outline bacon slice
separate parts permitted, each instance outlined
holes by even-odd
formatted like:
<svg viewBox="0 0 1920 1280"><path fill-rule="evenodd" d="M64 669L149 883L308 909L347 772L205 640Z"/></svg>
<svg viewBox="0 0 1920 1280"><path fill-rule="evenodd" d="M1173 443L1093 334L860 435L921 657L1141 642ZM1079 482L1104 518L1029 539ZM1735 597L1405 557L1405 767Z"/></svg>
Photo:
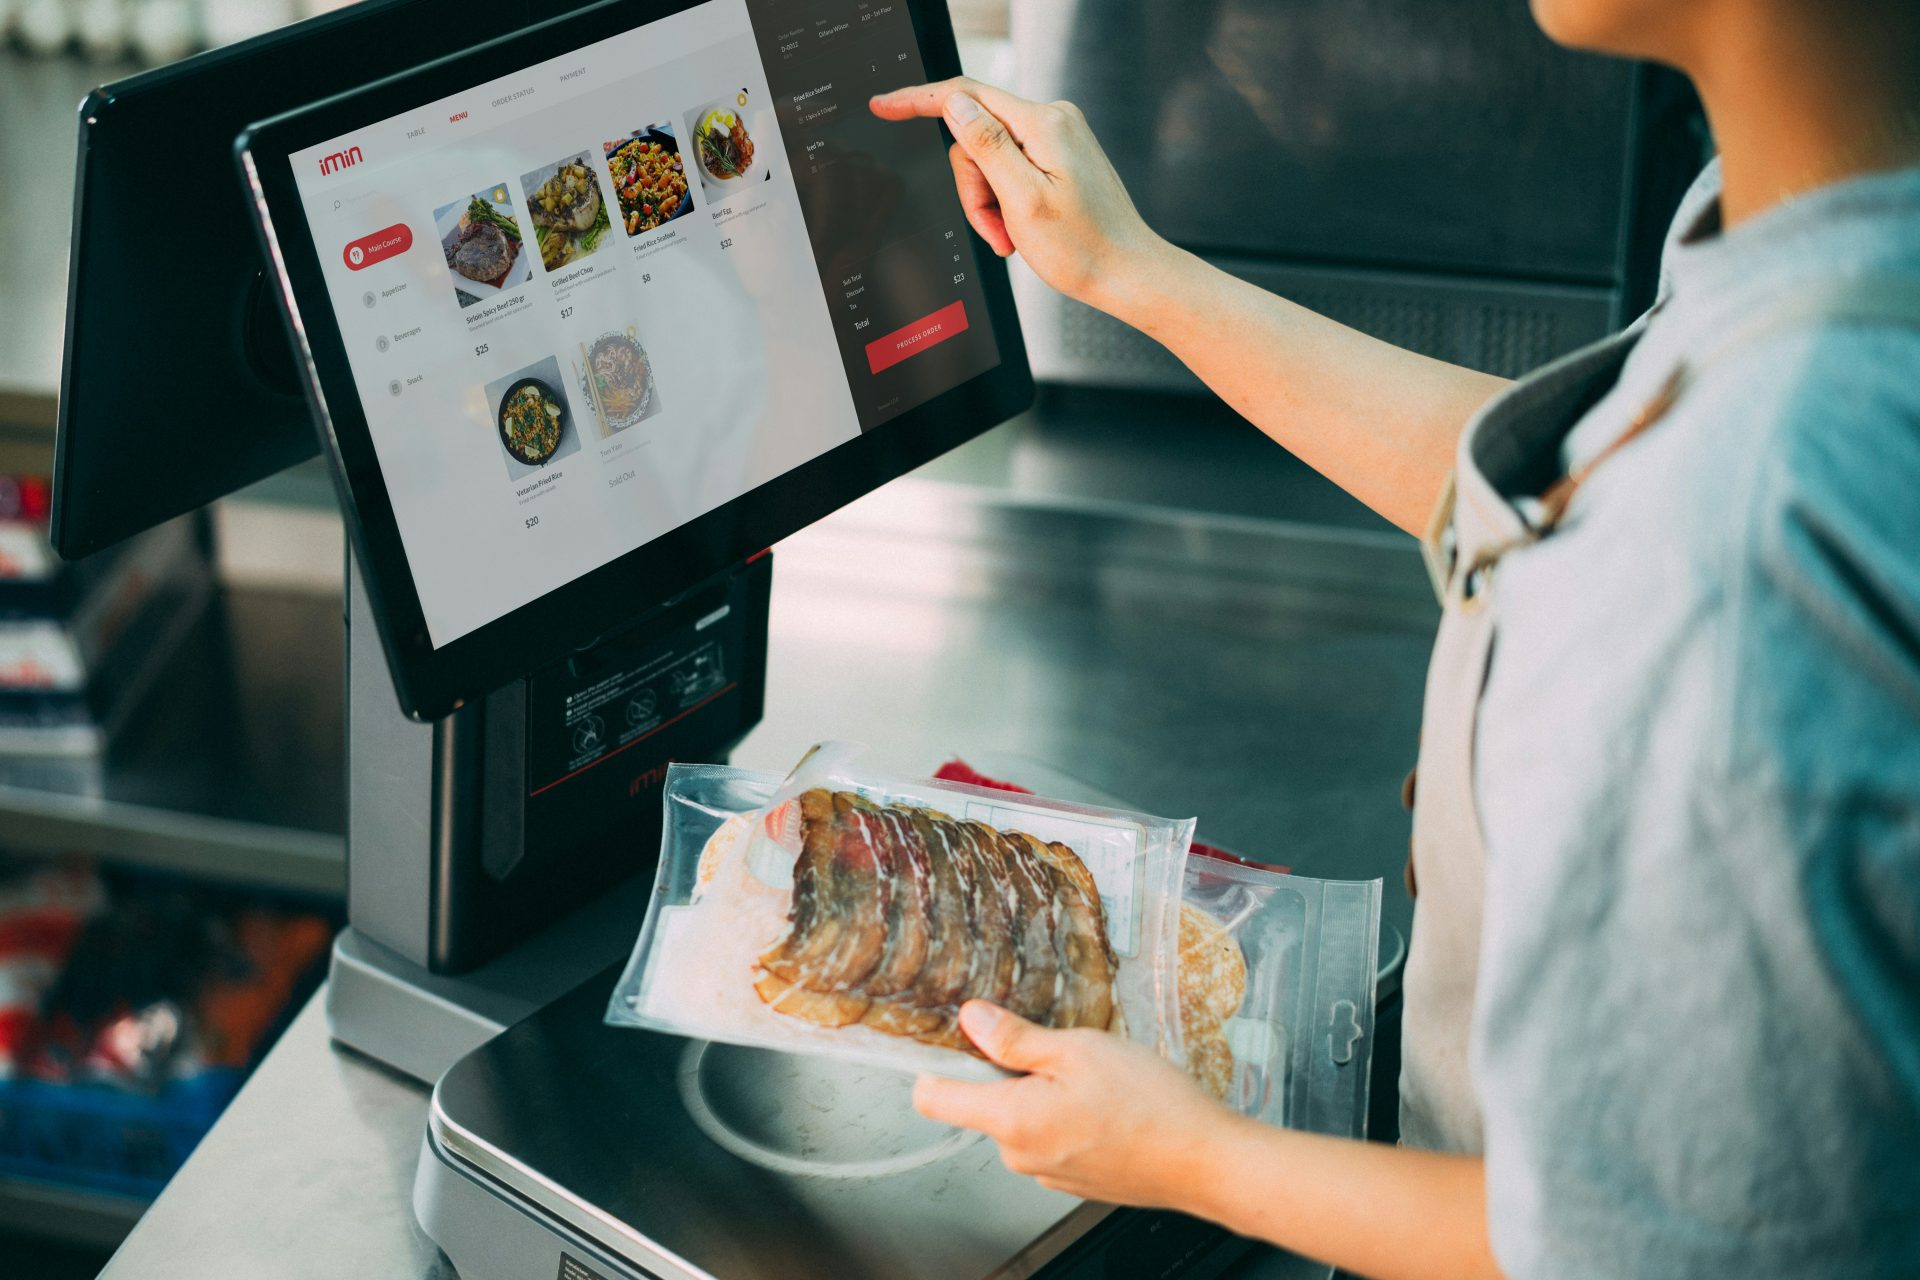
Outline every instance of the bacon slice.
<svg viewBox="0 0 1920 1280"><path fill-rule="evenodd" d="M1008 1009L1030 1020L1045 1021L1061 989L1061 955L1056 943L1060 913L1053 875L1047 868L1043 843L1025 833L1013 832L998 835L1009 849L1007 861L1016 898L1015 920L1012 935L1015 963L1014 982L1006 1003Z"/></svg>
<svg viewBox="0 0 1920 1280"><path fill-rule="evenodd" d="M1097 887L1087 866L1065 846L1035 842L1033 851L1055 879L1057 903L1064 923L1055 933L1063 980L1045 1021L1052 1026L1109 1027L1114 1014L1113 981L1118 965L1110 943Z"/></svg>
<svg viewBox="0 0 1920 1280"><path fill-rule="evenodd" d="M894 879L888 897L886 946L881 961L861 986L871 996L891 995L911 986L926 962L932 939L931 910L933 891L933 870L927 848L907 813L896 806L880 809L876 815L885 845L890 852Z"/></svg>
<svg viewBox="0 0 1920 1280"><path fill-rule="evenodd" d="M859 1022L877 1031L976 1052L957 1025L957 1010L966 999L986 999L1047 1025L1108 1028L1114 1017L1113 981L1117 970L1092 874L1068 847L908 805L879 805L851 793L814 789L797 797L801 852L795 866L789 935L760 958L756 992L776 1011L834 1028Z"/></svg>
<svg viewBox="0 0 1920 1280"><path fill-rule="evenodd" d="M802 852L796 864L792 929L784 941L760 958L761 967L787 983L822 992L851 992L876 967L885 949L887 934L885 917L892 883L892 856L873 813L875 807L855 795L814 790L801 795Z"/></svg>

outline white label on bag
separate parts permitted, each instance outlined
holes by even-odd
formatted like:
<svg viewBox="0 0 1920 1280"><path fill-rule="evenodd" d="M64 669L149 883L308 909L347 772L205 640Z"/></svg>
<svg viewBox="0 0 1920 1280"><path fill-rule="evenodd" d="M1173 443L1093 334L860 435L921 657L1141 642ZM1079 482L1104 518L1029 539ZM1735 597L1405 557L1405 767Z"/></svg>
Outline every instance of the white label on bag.
<svg viewBox="0 0 1920 1280"><path fill-rule="evenodd" d="M1112 946L1117 954L1131 957L1137 953L1140 861L1143 833L1140 825L1051 813L1022 806L1004 806L985 801L969 800L964 817L1005 830L1019 830L1045 841L1059 843L1071 849L1089 869L1098 888Z"/></svg>

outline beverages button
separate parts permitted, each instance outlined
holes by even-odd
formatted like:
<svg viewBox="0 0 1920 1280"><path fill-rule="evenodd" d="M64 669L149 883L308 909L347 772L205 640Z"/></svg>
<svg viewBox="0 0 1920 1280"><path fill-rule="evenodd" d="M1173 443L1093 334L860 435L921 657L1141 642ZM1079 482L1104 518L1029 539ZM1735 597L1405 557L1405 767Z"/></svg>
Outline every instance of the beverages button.
<svg viewBox="0 0 1920 1280"><path fill-rule="evenodd" d="M343 250L344 261L350 270L359 270L405 252L413 243L412 233L405 223L393 225L350 242Z"/></svg>

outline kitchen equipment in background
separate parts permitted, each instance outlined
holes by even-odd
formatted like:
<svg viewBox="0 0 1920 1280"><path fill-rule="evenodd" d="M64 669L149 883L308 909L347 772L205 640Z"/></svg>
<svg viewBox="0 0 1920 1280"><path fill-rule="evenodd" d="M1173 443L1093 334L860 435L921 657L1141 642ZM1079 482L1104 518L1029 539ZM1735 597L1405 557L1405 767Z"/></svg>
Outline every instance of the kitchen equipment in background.
<svg viewBox="0 0 1920 1280"><path fill-rule="evenodd" d="M1535 27L1524 5L1502 0L1178 0L1013 0L1011 25L1021 93L1042 100L1069 98L1081 106L1147 221L1164 236L1243 278L1367 333L1441 359L1512 377L1627 323L1652 301L1664 227L1707 153L1703 121L1689 85L1670 70L1560 50ZM1100 312L1062 298L1020 266L1014 277L1036 377L1077 383L1198 389L1198 381L1160 345Z"/></svg>

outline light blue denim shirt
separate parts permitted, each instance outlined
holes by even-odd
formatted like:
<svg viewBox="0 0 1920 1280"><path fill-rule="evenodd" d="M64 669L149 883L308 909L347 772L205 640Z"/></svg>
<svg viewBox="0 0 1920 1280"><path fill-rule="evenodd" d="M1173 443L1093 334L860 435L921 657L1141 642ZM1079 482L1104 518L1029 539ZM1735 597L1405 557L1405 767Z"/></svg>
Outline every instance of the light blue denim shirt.
<svg viewBox="0 0 1920 1280"><path fill-rule="evenodd" d="M1559 531L1500 564L1500 626L1477 725L1474 786L1487 846L1485 917L1469 1067L1483 1117L1494 1250L1514 1280L1596 1277L1920 1277L1920 327L1827 323L1774 334L1709 361L1663 420L1596 469ZM1564 461L1582 462L1616 437L1674 367L1802 283L1845 275L1920 280L1920 170L1873 176L1822 189L1717 235L1717 168L1709 170L1683 207L1667 252L1663 298L1612 389L1564 439Z"/></svg>

